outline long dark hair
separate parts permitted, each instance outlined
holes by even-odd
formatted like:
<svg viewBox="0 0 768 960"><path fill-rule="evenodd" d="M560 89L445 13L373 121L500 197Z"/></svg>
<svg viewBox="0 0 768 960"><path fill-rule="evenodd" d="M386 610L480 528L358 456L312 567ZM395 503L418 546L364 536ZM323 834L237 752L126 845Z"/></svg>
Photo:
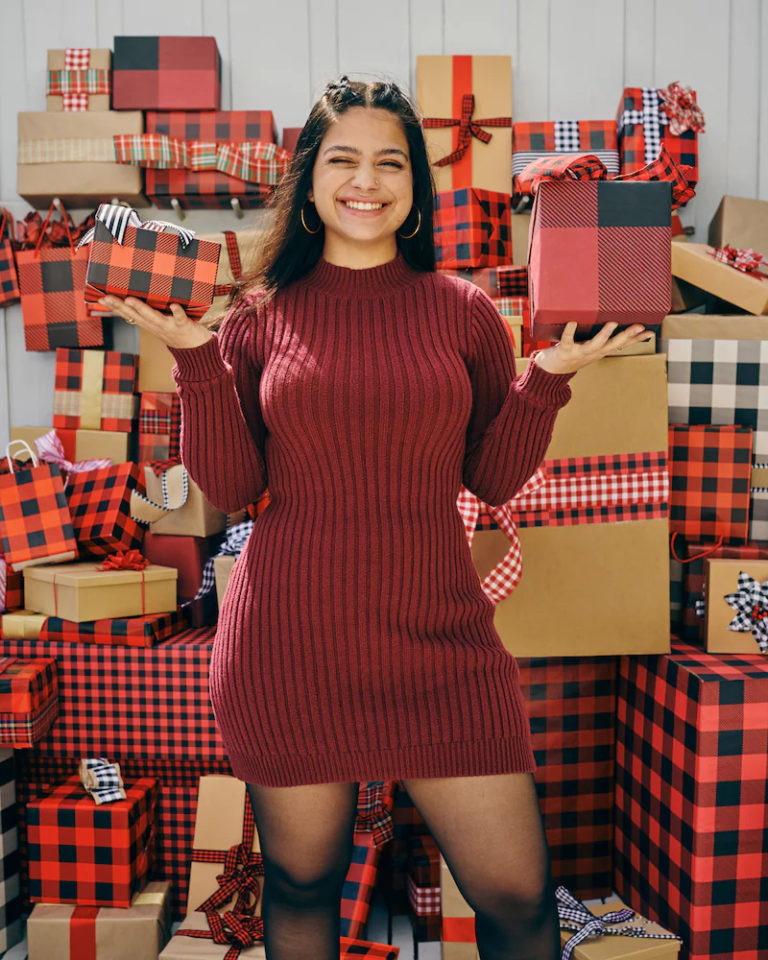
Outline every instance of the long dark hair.
<svg viewBox="0 0 768 960"><path fill-rule="evenodd" d="M400 119L408 143L413 179L413 201L414 207L401 228L403 233L410 234L419 222L416 210L421 214L421 225L413 237L406 239L397 234L397 245L407 263L415 269L435 271L435 255L433 233L433 201L434 185L419 116L415 106L395 83L386 81L366 82L350 80L344 76L328 84L321 98L315 103L301 132L290 165L273 194L268 205L273 211L273 219L260 243L258 268L252 273L243 277L232 292L231 301L236 303L246 291L259 287L267 297L303 276L315 266L321 255L324 243L324 229L310 235L301 223L301 212L312 184L313 167L321 141L335 118L354 106L373 107L388 110ZM319 217L307 210L304 217L312 230Z"/></svg>

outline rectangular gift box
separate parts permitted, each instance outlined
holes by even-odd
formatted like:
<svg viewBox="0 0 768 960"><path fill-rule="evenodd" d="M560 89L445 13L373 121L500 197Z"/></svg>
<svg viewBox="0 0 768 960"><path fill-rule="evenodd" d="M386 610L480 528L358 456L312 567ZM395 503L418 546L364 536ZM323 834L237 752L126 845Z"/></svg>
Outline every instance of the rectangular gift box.
<svg viewBox="0 0 768 960"><path fill-rule="evenodd" d="M247 276L255 269L262 232L257 229L236 231L224 231L220 233L199 234L198 239L218 243L221 248L214 292L214 299L212 305L200 321L205 326L216 327L225 314L229 295L233 284L243 276Z"/></svg>
<svg viewBox="0 0 768 960"><path fill-rule="evenodd" d="M4 556L0 553L0 612L21 608L23 601L23 581L21 571L12 571L9 567Z"/></svg>
<svg viewBox="0 0 768 960"><path fill-rule="evenodd" d="M146 887L153 864L158 781L147 776L125 784L126 799L97 805L83 787L78 775L74 775L43 798L31 801L26 809L29 850L29 895L32 902L74 903L80 906L130 907L134 895Z"/></svg>
<svg viewBox="0 0 768 960"><path fill-rule="evenodd" d="M751 249L768 257L768 201L726 195L722 199L709 225L708 242L711 246L721 247L728 245L738 248Z"/></svg>
<svg viewBox="0 0 768 960"><path fill-rule="evenodd" d="M151 521L151 529L154 533L188 537L206 537L224 530L226 525L226 513L213 506L204 496L196 482L187 474L188 489L186 502L180 507L161 514L158 518ZM163 503L163 468L156 470L147 463L144 467L144 476L147 498L156 505Z"/></svg>
<svg viewBox="0 0 768 960"><path fill-rule="evenodd" d="M415 942L425 942L440 940L441 928L440 871L440 851L433 837L428 834L410 837L408 841L407 882L408 901L410 909L409 915Z"/></svg>
<svg viewBox="0 0 768 960"><path fill-rule="evenodd" d="M474 188L466 188L435 194L434 231L436 261L439 268L470 268L499 266L511 263L512 257L510 195Z"/></svg>
<svg viewBox="0 0 768 960"><path fill-rule="evenodd" d="M111 64L112 54L110 49L68 48L64 49L49 49L47 55L46 109L53 112L106 111L110 110L111 88Z"/></svg>
<svg viewBox="0 0 768 960"><path fill-rule="evenodd" d="M170 393L176 392L177 388L171 372L175 363L174 358L163 341L151 334L142 327L139 331L138 378L138 388L141 393L149 392Z"/></svg>
<svg viewBox="0 0 768 960"><path fill-rule="evenodd" d="M669 132L669 119L662 107L662 100L656 87L629 87L624 89L617 113L618 141L622 174L636 171L657 158L662 142L676 164L688 165L691 169L689 182L696 183L698 179L698 144L696 131L689 129L677 136ZM694 101L697 96L693 90Z"/></svg>
<svg viewBox="0 0 768 960"><path fill-rule="evenodd" d="M629 920L606 922L607 935L591 935L572 949L571 957L575 960L675 960L679 955L681 948L680 940L670 936L670 931L636 914ZM588 910L595 917L602 917L608 913L627 909L627 904L614 898L603 903L590 906ZM561 928L561 944L564 948L569 940L577 934L573 931ZM639 930L636 934L617 935L618 930Z"/></svg>
<svg viewBox="0 0 768 960"><path fill-rule="evenodd" d="M617 175L620 171L616 120L566 120L514 123L512 130L512 171L515 178L531 161L555 154L572 153L588 153L596 156L604 164L609 175ZM526 193L530 190L520 191L515 188L513 192Z"/></svg>
<svg viewBox="0 0 768 960"><path fill-rule="evenodd" d="M17 192L35 208L47 208L57 196L64 203L73 207L92 208L100 201L115 197L133 206L148 206L143 193L143 171L135 166L116 162L113 136L121 134L139 134L143 132L144 122L142 112L92 111L58 113L49 112L22 112L18 114L19 161L18 166Z"/></svg>
<svg viewBox="0 0 768 960"><path fill-rule="evenodd" d="M27 609L77 622L138 616L176 611L176 568L150 564L140 570L126 569L101 569L101 565L93 561L80 561L25 569L24 586L24 602Z"/></svg>
<svg viewBox="0 0 768 960"><path fill-rule="evenodd" d="M495 305L505 321L511 337L515 356L520 358L523 354L523 329L528 303L528 297L519 297L503 296L494 300Z"/></svg>
<svg viewBox="0 0 768 960"><path fill-rule="evenodd" d="M59 689L57 664L55 659L48 657L40 657L24 660L11 656L0 657L0 744L17 748L31 747L42 738L50 728L58 714Z"/></svg>
<svg viewBox="0 0 768 960"><path fill-rule="evenodd" d="M89 556L105 557L121 550L125 551L140 548L144 536L144 528L130 516L131 494L133 490L145 491L143 473L134 462L126 462L74 473L70 476L66 489L67 500L81 558Z"/></svg>
<svg viewBox="0 0 768 960"><path fill-rule="evenodd" d="M221 101L221 57L214 36L115 36L113 70L113 109L118 110L219 110Z"/></svg>
<svg viewBox="0 0 768 960"><path fill-rule="evenodd" d="M768 559L714 559L708 558L704 560L705 574L705 596L704 641L705 649L712 653L728 654L735 653L752 654L768 652Z"/></svg>
<svg viewBox="0 0 768 960"><path fill-rule="evenodd" d="M70 429L57 427L56 432L63 445L65 458L72 462L103 458L109 458L114 463L123 463L128 461L128 451L129 434L125 432L85 429ZM35 448L34 441L48 433L52 427L12 426L10 430L10 440L21 439L27 442L33 451ZM18 454L18 459L28 460L28 455L23 450Z"/></svg>
<svg viewBox="0 0 768 960"><path fill-rule="evenodd" d="M17 825L18 821L15 782L15 755L13 749L1 748L0 754L0 952L4 953L22 939L22 904L20 886L20 863Z"/></svg>
<svg viewBox="0 0 768 960"><path fill-rule="evenodd" d="M180 399L177 393L150 391L141 392L138 427L138 463L155 460L180 459L179 447L180 443L181 419Z"/></svg>
<svg viewBox="0 0 768 960"><path fill-rule="evenodd" d="M53 406L53 424L55 428L76 429L80 428L131 433L138 414L139 398L136 393L138 358L136 354L113 351L87 350L60 348L56 351L55 384Z"/></svg>
<svg viewBox="0 0 768 960"><path fill-rule="evenodd" d="M713 248L706 244L690 243L676 243L671 245L671 269L673 275L755 315L768 315L768 274L756 274L746 273L715 259L713 255Z"/></svg>
<svg viewBox="0 0 768 960"><path fill-rule="evenodd" d="M202 571L210 554L210 543L208 537L198 536L186 536L162 534L156 532L150 527L145 533L141 552L150 562L176 568L178 572L177 587L177 595L180 602L192 600L200 589L202 582Z"/></svg>
<svg viewBox="0 0 768 960"><path fill-rule="evenodd" d="M27 609L19 609L12 612L4 613L0 619L2 635L4 639L36 639L41 636L41 632L48 618L43 614L39 614Z"/></svg>
<svg viewBox="0 0 768 960"><path fill-rule="evenodd" d="M170 938L170 899L171 885L166 881L150 881L143 891L134 894L130 907L124 908L75 906L55 903L36 903L27 921L28 960L157 960L158 955Z"/></svg>
<svg viewBox="0 0 768 960"><path fill-rule="evenodd" d="M214 557L214 572L217 601L220 609L223 602L224 597L234 564L238 557L225 555Z"/></svg>
<svg viewBox="0 0 768 960"><path fill-rule="evenodd" d="M186 616L182 608L169 613L155 614L145 616L78 622L70 621L57 617L41 617L42 621L39 634L39 640L103 644L114 646L152 647L158 643L181 632L186 627Z"/></svg>

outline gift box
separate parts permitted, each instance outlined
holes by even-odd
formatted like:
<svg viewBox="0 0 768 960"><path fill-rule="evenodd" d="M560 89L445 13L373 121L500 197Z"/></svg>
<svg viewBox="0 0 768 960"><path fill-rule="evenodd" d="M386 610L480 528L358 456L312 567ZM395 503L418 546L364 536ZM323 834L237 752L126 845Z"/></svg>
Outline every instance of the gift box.
<svg viewBox="0 0 768 960"><path fill-rule="evenodd" d="M558 120L554 121L514 123L512 129L512 170L514 179L533 160L547 157L552 154L573 153L587 153L595 155L605 166L609 174L620 174L620 169L616 120ZM513 193L530 193L529 189L521 190L514 188Z"/></svg>
<svg viewBox="0 0 768 960"><path fill-rule="evenodd" d="M135 354L112 351L84 350L59 348L56 353L55 386L53 404L53 427L69 429L89 429L130 433L138 414L139 398L136 394L137 382L137 358Z"/></svg>
<svg viewBox="0 0 768 960"><path fill-rule="evenodd" d="M665 99L657 88L629 87L624 89L617 113L618 142L622 173L631 173L655 159L662 143L678 165L683 164L691 168L688 178L692 184L698 181L698 129L703 130L703 118L694 121L694 125L677 134L671 133L670 118L664 107ZM695 104L696 91L689 91Z"/></svg>
<svg viewBox="0 0 768 960"><path fill-rule="evenodd" d="M101 565L89 560L52 566L26 568L24 580L24 599L25 607L36 612L77 622L173 612L176 608L176 569L155 564L149 564L141 569L103 569Z"/></svg>
<svg viewBox="0 0 768 960"><path fill-rule="evenodd" d="M541 474L502 507L482 506L465 487L460 492L460 503L475 567L486 591L495 602L494 624L505 646L516 656L598 656L622 653L663 652L669 649L667 402L665 360L664 356L608 357L583 369L572 382L572 398L558 415ZM541 597L556 591L557 602L542 604ZM517 361L522 373L530 360Z"/></svg>
<svg viewBox="0 0 768 960"><path fill-rule="evenodd" d="M20 299L14 249L15 239L13 216L3 207L0 222L0 306L7 306L16 302Z"/></svg>
<svg viewBox="0 0 768 960"><path fill-rule="evenodd" d="M494 299L501 296L500 283L500 267L470 268L451 268L438 266L437 272L444 275L460 277L476 285Z"/></svg>
<svg viewBox="0 0 768 960"><path fill-rule="evenodd" d="M152 391L146 391L141 394L139 410L138 435L138 461L141 463L154 460L180 460L181 407L178 394Z"/></svg>
<svg viewBox="0 0 768 960"><path fill-rule="evenodd" d="M106 111L110 110L111 80L111 49L67 48L66 49L48 49L47 59L46 110L55 112Z"/></svg>
<svg viewBox="0 0 768 960"><path fill-rule="evenodd" d="M231 576L232 570L237 557L233 556L215 556L213 560L215 583L216 593L219 610L221 608L228 583Z"/></svg>
<svg viewBox="0 0 768 960"><path fill-rule="evenodd" d="M708 243L714 247L721 247L728 245L738 248L750 248L768 257L768 201L725 195L722 199L709 225Z"/></svg>
<svg viewBox="0 0 768 960"><path fill-rule="evenodd" d="M476 944L475 921L475 913L463 896L444 858L441 853L440 858L440 894L442 915L441 932L441 960L480 960Z"/></svg>
<svg viewBox="0 0 768 960"><path fill-rule="evenodd" d="M284 127L282 133L282 146L290 152L294 153L296 149L299 137L304 127Z"/></svg>
<svg viewBox="0 0 768 960"><path fill-rule="evenodd" d="M75 903L79 906L130 907L133 896L146 887L153 864L155 814L158 792L157 779L145 777L125 785L126 799L97 805L83 787L78 775L74 775L44 798L31 801L26 809L29 851L29 892L31 902Z"/></svg>
<svg viewBox="0 0 768 960"><path fill-rule="evenodd" d="M146 497L134 491L130 514L143 522L150 523L152 532L180 536L207 537L223 530L226 525L226 513L216 508L206 500L199 487L180 463L170 467L146 464L144 470Z"/></svg>
<svg viewBox="0 0 768 960"><path fill-rule="evenodd" d="M765 786L768 749L768 661L763 655L716 655L679 643L668 656L621 659L618 704L615 839L615 890L626 903L683 938L688 960L709 960L716 957L756 960L763 954L768 906L762 888L768 869L768 844L764 828L768 815Z"/></svg>
<svg viewBox="0 0 768 960"><path fill-rule="evenodd" d="M19 609L12 612L4 613L0 619L0 628L4 639L36 639L40 637L43 628L47 620L47 616L24 609Z"/></svg>
<svg viewBox="0 0 768 960"><path fill-rule="evenodd" d="M139 392L175 393L177 389L172 373L175 360L165 344L159 339L141 327L139 330L138 379Z"/></svg>
<svg viewBox="0 0 768 960"><path fill-rule="evenodd" d="M768 315L768 274L744 272L716 259L713 254L716 249L705 244L689 243L676 243L671 246L671 269L673 275L755 315Z"/></svg>
<svg viewBox="0 0 768 960"><path fill-rule="evenodd" d="M440 940L441 930L440 869L440 851L432 835L422 835L409 838L408 844L407 885L408 901L410 909L409 914L415 943Z"/></svg>
<svg viewBox="0 0 768 960"><path fill-rule="evenodd" d="M527 278L527 259L528 241L531 217L529 211L513 212L511 218L512 241L513 255L513 264L517 266L526 266L526 280Z"/></svg>
<svg viewBox="0 0 768 960"><path fill-rule="evenodd" d="M114 36L113 88L113 109L118 110L219 110L221 101L221 60L215 36Z"/></svg>
<svg viewBox="0 0 768 960"><path fill-rule="evenodd" d="M667 181L543 180L536 189L532 215L530 247L528 256L531 335L537 339L559 339L566 322L576 321L580 338L593 337L608 320L625 327L638 322L648 327L658 326L670 309L670 185Z"/></svg>
<svg viewBox="0 0 768 960"><path fill-rule="evenodd" d="M35 208L47 208L56 197L71 207L91 209L105 198L117 197L133 206L147 206L142 187L142 172L138 167L118 162L113 138L118 135L139 135L144 129L143 114L139 111L122 112L89 110L81 112L22 112L18 114L18 159L17 192Z"/></svg>
<svg viewBox="0 0 768 960"><path fill-rule="evenodd" d="M522 356L523 328L528 305L528 297L508 297L504 296L494 300L497 309L504 319L507 326L513 343L514 354L517 358Z"/></svg>
<svg viewBox="0 0 768 960"><path fill-rule="evenodd" d="M15 765L14 750L0 748L0 818L2 825L0 832L0 913L0 951L7 951L22 939L21 902L20 888L16 793L15 788Z"/></svg>
<svg viewBox="0 0 768 960"><path fill-rule="evenodd" d="M41 657L25 660L10 656L4 656L0 661L0 744L17 748L32 747L50 728L57 716L59 691L56 659Z"/></svg>
<svg viewBox="0 0 768 960"><path fill-rule="evenodd" d="M282 148L277 148L273 115L270 110L252 110L189 112L175 110L167 112L148 111L146 115L147 133L183 142L185 152L196 157L194 169L175 167L148 167L146 173L146 191L153 203L159 208L170 208L174 199L185 209L212 208L230 208L232 199L236 198L242 209L262 206L287 167L290 155ZM234 152L230 163L216 148L233 144L242 147L250 141L257 141L256 146L244 147L257 163L256 181L235 175L239 172L250 173ZM207 157L211 161L204 165L202 160Z"/></svg>
<svg viewBox="0 0 768 960"><path fill-rule="evenodd" d="M7 610L12 610L20 608L23 602L23 585L22 573L9 570L4 556L0 553L0 612Z"/></svg>
<svg viewBox="0 0 768 960"><path fill-rule="evenodd" d="M147 960L157 960L158 955L170 938L170 884L166 881L151 881L144 890L134 895L129 908L71 906L67 904L36 903L27 921L28 960Z"/></svg>
<svg viewBox="0 0 768 960"><path fill-rule="evenodd" d="M118 646L153 647L158 643L181 632L187 624L186 615L182 608L168 613L158 614L136 617L104 619L95 621L75 622L56 617L45 617L39 632L39 639L47 641L61 641L73 643L91 643Z"/></svg>
<svg viewBox="0 0 768 960"><path fill-rule="evenodd" d="M588 908L574 899L562 886L557 891L559 912L561 919L561 944L565 950L564 955L576 960L624 960L629 957L644 960L676 960L681 950L681 941L675 934L639 915L620 900L612 899Z"/></svg>
<svg viewBox="0 0 768 960"><path fill-rule="evenodd" d="M67 485L66 494L72 522L81 556L105 557L120 550L127 551L141 546L144 534L144 528L130 516L131 490L144 491L144 480L140 469L135 463L126 462L72 474Z"/></svg>
<svg viewBox="0 0 768 960"><path fill-rule="evenodd" d="M751 654L768 652L768 560L728 559L708 559L704 560L705 574L705 588L704 645L709 652L725 654L738 653Z"/></svg>
<svg viewBox="0 0 768 960"><path fill-rule="evenodd" d="M252 272L256 266L261 231L255 229L239 231L223 231L222 233L200 234L199 239L217 243L221 246L213 303L200 322L208 327L216 327L225 314L230 292L234 283ZM173 359L168 351L169 365L173 365Z"/></svg>
<svg viewBox="0 0 768 960"><path fill-rule="evenodd" d="M127 462L129 458L129 433L115 431L84 429L69 429L58 427L55 431L64 449L64 455L71 463L102 458L110 459L114 464ZM11 440L19 439L24 441L35 450L35 441L49 433L52 427L11 426L10 431ZM27 453L21 452L17 459L27 459Z"/></svg>
<svg viewBox="0 0 768 960"><path fill-rule="evenodd" d="M178 572L177 587L177 597L180 602L192 600L200 589L202 581L202 571L210 554L210 544L208 538L202 537L159 534L150 528L145 531L142 549L143 554L150 562L176 568Z"/></svg>
<svg viewBox="0 0 768 960"><path fill-rule="evenodd" d="M492 267L510 263L512 257L510 195L472 188L437 193L434 199L434 233L436 261L440 268Z"/></svg>
<svg viewBox="0 0 768 960"><path fill-rule="evenodd" d="M473 188L510 195L512 101L512 65L510 56L461 56L417 56L417 99L423 119L424 134L437 192Z"/></svg>

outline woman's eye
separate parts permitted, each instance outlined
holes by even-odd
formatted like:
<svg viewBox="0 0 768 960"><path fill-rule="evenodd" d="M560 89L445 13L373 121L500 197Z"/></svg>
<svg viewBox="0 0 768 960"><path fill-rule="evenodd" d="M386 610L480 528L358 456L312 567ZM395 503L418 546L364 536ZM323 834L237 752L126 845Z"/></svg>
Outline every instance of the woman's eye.
<svg viewBox="0 0 768 960"><path fill-rule="evenodd" d="M343 163L354 162L350 158L342 157L335 157L330 159L329 163Z"/></svg>
<svg viewBox="0 0 768 960"><path fill-rule="evenodd" d="M384 161L383 165L386 165L391 166L398 170L403 169L403 168L402 164L401 164L396 161Z"/></svg>

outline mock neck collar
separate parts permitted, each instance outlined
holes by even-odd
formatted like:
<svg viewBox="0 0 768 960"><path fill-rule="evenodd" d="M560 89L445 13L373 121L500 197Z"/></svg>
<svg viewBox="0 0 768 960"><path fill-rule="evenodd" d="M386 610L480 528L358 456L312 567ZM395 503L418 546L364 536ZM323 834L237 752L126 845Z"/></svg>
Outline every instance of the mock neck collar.
<svg viewBox="0 0 768 960"><path fill-rule="evenodd" d="M409 266L399 250L394 259L372 267L362 268L353 268L335 265L321 257L316 264L300 282L305 283L329 295L344 298L366 298L386 296L414 283L423 275L423 271L417 270Z"/></svg>

